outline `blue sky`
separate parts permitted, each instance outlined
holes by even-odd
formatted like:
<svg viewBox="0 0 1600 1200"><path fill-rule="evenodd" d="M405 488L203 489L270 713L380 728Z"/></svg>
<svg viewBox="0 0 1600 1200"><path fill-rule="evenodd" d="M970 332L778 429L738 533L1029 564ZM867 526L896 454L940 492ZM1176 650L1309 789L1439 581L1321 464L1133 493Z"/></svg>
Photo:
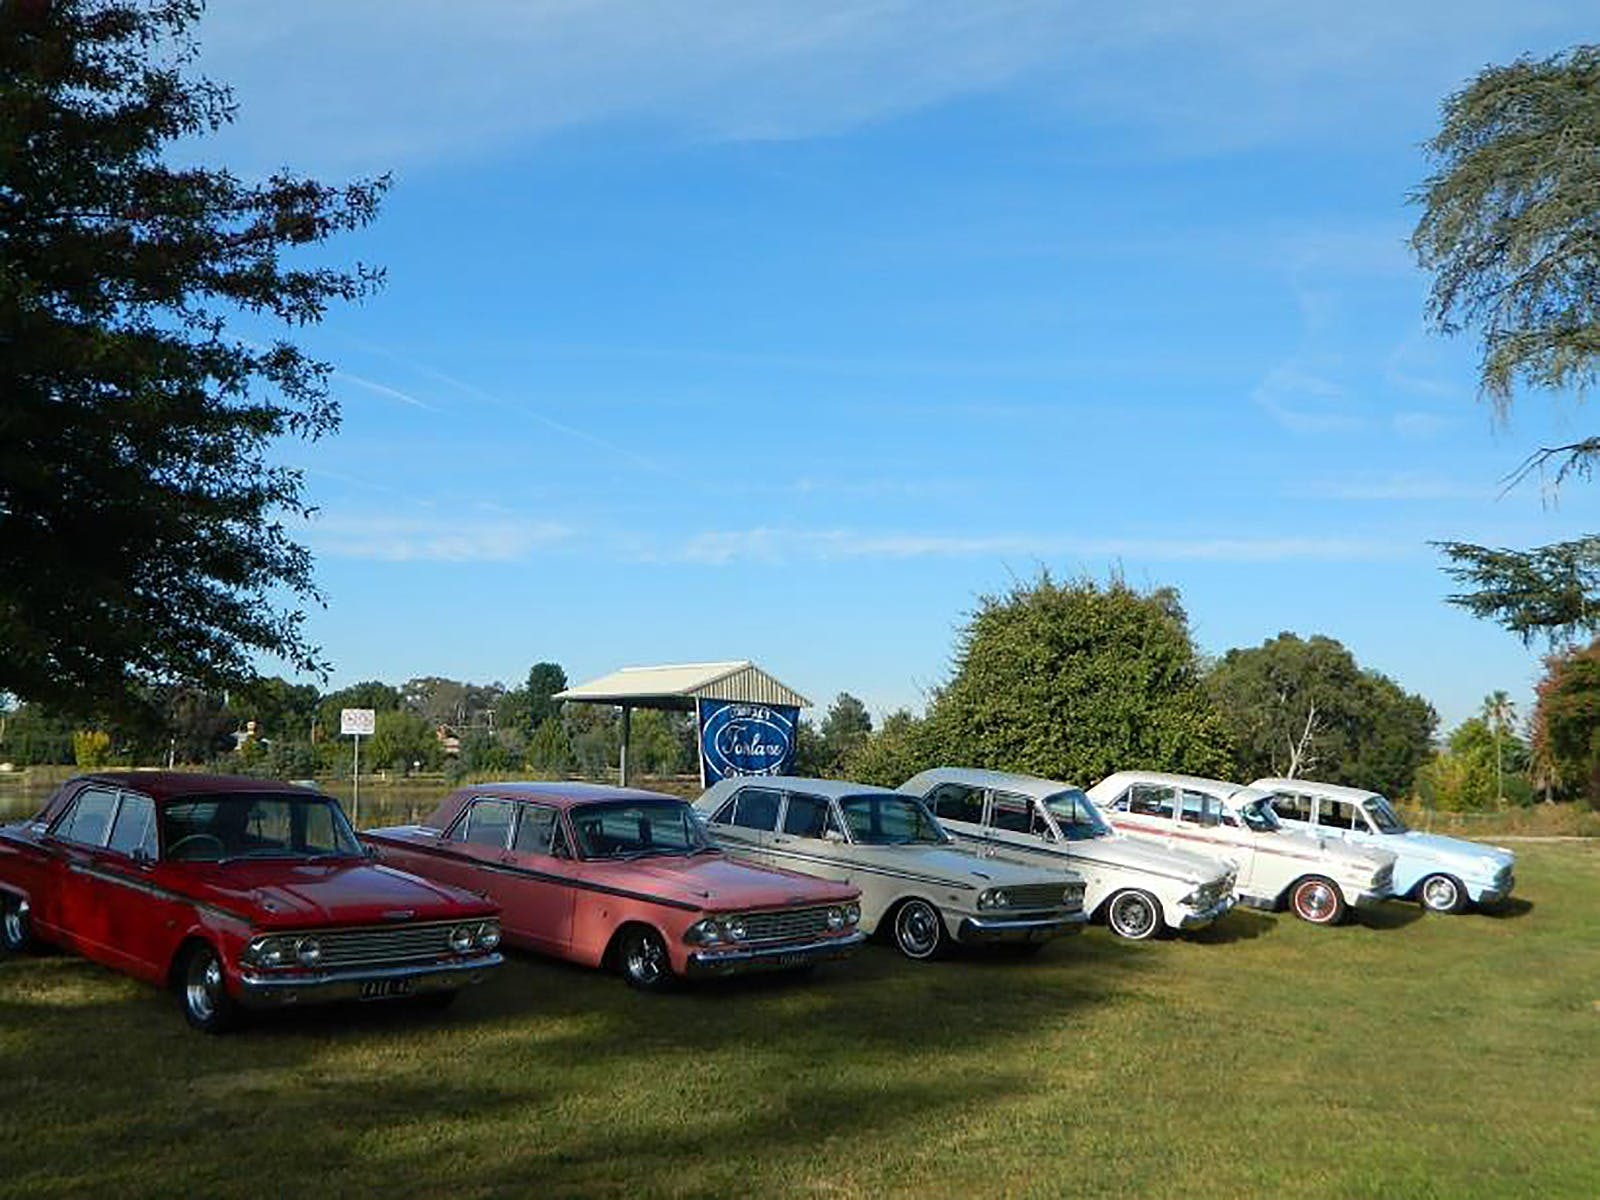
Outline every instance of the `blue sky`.
<svg viewBox="0 0 1600 1200"><path fill-rule="evenodd" d="M1522 546L1592 531L1600 520L1593 488L1499 490L1499 480L1532 448L1590 428L1576 401L1530 396L1501 427L1475 395L1473 343L1433 335L1421 317L1427 282L1404 247L1439 101L1485 63L1556 51L1593 35L1579 4L696 3L292 3L218 6L202 23L203 70L236 86L241 119L205 152L249 173L285 165L330 178L392 169L396 184L377 225L327 252L386 265L389 286L365 306L339 311L303 341L335 364L345 426L333 440L284 446L321 513L305 530L328 601L310 630L336 664L333 683L428 674L513 682L544 658L581 680L623 665L751 657L820 704L846 689L878 711L921 703L947 671L954 634L979 597L1046 568L1180 588L1200 647L1212 654L1288 631L1333 635L1457 722L1497 687L1528 706L1540 652L1450 607L1432 538Z"/></svg>

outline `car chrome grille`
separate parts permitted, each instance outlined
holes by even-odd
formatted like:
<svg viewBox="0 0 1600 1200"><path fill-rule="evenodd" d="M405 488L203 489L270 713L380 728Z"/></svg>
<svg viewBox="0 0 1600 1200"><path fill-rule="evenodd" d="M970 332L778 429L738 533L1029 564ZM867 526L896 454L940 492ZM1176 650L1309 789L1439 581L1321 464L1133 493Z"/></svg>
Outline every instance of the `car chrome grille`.
<svg viewBox="0 0 1600 1200"><path fill-rule="evenodd" d="M1206 883L1196 890L1197 907L1204 908L1210 908L1221 902L1232 889L1232 880L1228 878L1223 878Z"/></svg>
<svg viewBox="0 0 1600 1200"><path fill-rule="evenodd" d="M761 942L808 939L828 931L827 907L746 914L743 919L745 926L744 942Z"/></svg>
<svg viewBox="0 0 1600 1200"><path fill-rule="evenodd" d="M1382 890L1390 886L1393 873L1393 863L1391 862L1379 868L1373 877L1373 890Z"/></svg>
<svg viewBox="0 0 1600 1200"><path fill-rule="evenodd" d="M345 930L316 931L314 935L322 948L320 964L324 966L358 966L403 963L409 961L435 959L452 953L449 942L451 930L457 926L448 923Z"/></svg>
<svg viewBox="0 0 1600 1200"><path fill-rule="evenodd" d="M1064 880L1060 883L1011 886L1003 888L1007 898L1007 907L1015 909L1038 908L1062 908L1065 903L1063 897L1068 883Z"/></svg>

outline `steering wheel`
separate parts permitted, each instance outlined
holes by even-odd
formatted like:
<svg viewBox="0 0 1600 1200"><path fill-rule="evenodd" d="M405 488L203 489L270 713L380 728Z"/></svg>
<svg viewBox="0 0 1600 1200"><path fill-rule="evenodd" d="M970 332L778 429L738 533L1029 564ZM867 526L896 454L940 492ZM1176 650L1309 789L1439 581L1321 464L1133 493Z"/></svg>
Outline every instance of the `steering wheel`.
<svg viewBox="0 0 1600 1200"><path fill-rule="evenodd" d="M169 847L167 852L169 859L176 859L180 858L179 850L190 843L200 842L213 843L216 848L216 857L221 858L226 852L226 845L219 837L206 833L195 833L183 837ZM197 861L208 861L202 858Z"/></svg>

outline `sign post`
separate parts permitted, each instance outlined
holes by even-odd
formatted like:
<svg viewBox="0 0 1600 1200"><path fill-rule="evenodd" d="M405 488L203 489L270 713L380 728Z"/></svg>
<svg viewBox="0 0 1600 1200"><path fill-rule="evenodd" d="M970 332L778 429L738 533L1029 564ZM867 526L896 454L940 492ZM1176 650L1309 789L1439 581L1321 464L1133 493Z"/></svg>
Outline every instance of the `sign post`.
<svg viewBox="0 0 1600 1200"><path fill-rule="evenodd" d="M353 736L352 813L352 822L359 825L359 745L361 736L371 736L375 730L375 709L364 709L346 708L341 710L340 734Z"/></svg>

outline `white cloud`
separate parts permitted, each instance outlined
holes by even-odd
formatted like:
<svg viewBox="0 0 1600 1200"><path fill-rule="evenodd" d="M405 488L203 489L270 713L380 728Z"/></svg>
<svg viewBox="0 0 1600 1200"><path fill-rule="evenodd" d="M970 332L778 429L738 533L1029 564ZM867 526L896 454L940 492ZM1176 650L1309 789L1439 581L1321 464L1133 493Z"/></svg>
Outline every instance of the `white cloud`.
<svg viewBox="0 0 1600 1200"><path fill-rule="evenodd" d="M1121 558L1160 562L1183 561L1270 562L1299 559L1348 561L1392 558L1405 551L1406 547L1356 538L1295 537L1275 538L1202 537L1198 538L1084 538L1031 534L944 535L940 534L871 533L852 530L813 531L759 527L743 530L704 532L693 537L671 557L679 560L718 566L743 561L772 563L861 559L1000 557L1042 558L1047 557Z"/></svg>
<svg viewBox="0 0 1600 1200"><path fill-rule="evenodd" d="M1308 434L1348 431L1360 428L1364 421L1348 409L1344 388L1292 360L1275 366L1252 391L1252 401L1279 424L1293 432Z"/></svg>
<svg viewBox="0 0 1600 1200"><path fill-rule="evenodd" d="M456 519L352 514L314 517L303 533L313 552L326 557L401 562L505 562L523 559L533 550L565 540L572 530L557 522L538 520L487 519L467 513Z"/></svg>
<svg viewBox="0 0 1600 1200"><path fill-rule="evenodd" d="M1136 5L1070 0L710 0L666 5L637 0L338 0L282 0L270 5L213 5L201 24L205 71L235 85L244 113L233 136L271 168L289 157L304 169L377 169L475 152L609 119L633 121L699 139L775 139L830 134L960 97L1025 83L1038 93L1040 112L1051 104L1098 125L1141 127L1177 154L1251 144L1305 130L1367 128L1397 110L1397 97L1426 110L1500 46L1515 50L1575 40L1577 15L1559 21L1544 4L1459 0L1445 21L1434 7L1352 0L1339 4L1284 5L1273 0L1154 0Z"/></svg>

